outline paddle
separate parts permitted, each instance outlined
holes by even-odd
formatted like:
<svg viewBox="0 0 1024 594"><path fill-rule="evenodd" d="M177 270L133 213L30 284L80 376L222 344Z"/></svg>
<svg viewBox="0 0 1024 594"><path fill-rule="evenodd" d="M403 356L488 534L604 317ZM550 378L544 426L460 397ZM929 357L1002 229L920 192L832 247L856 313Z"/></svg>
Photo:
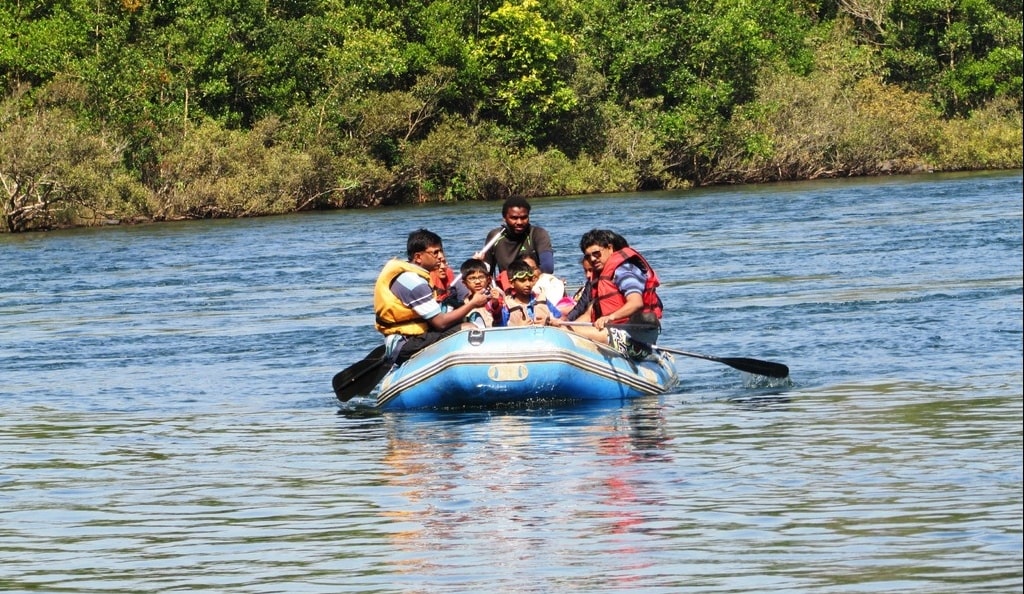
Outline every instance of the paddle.
<svg viewBox="0 0 1024 594"><path fill-rule="evenodd" d="M386 348L383 344L372 350L366 357L338 373L332 378L332 387L338 399L342 402L346 402L355 396L369 394L391 369L385 356ZM482 258L504 234L504 230L494 236L479 252ZM457 282L461 275L460 273L453 282Z"/></svg>
<svg viewBox="0 0 1024 594"><path fill-rule="evenodd" d="M340 401L345 402L358 395L368 394L387 373L390 368L385 357L386 345L379 345L370 352L365 358L350 366L333 377L332 384L335 394Z"/></svg>
<svg viewBox="0 0 1024 594"><path fill-rule="evenodd" d="M657 345L650 345L653 349L678 355L702 359L721 363L742 371L753 374L777 378L785 378L789 376L789 368L785 364L749 358L735 357L720 357L662 347ZM563 322L562 325L573 326L594 326L589 322ZM633 324L615 324L614 327L624 328L635 327L649 328L648 326Z"/></svg>
<svg viewBox="0 0 1024 594"><path fill-rule="evenodd" d="M685 351L652 345L653 349L679 355L697 358L722 363L739 370L753 374L777 378L786 378L789 374L789 368L784 364L756 359L735 357L720 357Z"/></svg>
<svg viewBox="0 0 1024 594"><path fill-rule="evenodd" d="M505 232L504 228L488 241L474 256L482 260L486 257L487 252L504 236ZM456 274L451 284L457 283L462 277L461 271Z"/></svg>

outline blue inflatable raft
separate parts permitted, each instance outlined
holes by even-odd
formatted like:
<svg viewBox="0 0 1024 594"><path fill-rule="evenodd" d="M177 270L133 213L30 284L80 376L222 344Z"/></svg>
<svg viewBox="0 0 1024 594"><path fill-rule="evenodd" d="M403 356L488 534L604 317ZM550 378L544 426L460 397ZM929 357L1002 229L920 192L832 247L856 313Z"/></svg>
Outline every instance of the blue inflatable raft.
<svg viewBox="0 0 1024 594"><path fill-rule="evenodd" d="M461 331L428 347L386 374L375 391L377 406L384 410L433 409L524 405L535 402L566 400L587 402L621 400L664 393L677 385L678 377L671 354L660 353L640 362L632 361L609 347L564 330L547 326L526 326Z"/></svg>

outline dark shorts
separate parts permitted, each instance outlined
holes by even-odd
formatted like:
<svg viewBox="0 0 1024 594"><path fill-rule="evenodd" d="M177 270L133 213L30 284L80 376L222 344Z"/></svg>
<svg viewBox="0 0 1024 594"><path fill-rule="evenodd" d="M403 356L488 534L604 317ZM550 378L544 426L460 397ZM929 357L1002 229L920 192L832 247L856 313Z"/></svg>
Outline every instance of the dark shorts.
<svg viewBox="0 0 1024 594"><path fill-rule="evenodd" d="M652 314L638 313L631 317L628 324L624 328L629 336L635 340L650 345L656 344L661 331L660 320Z"/></svg>
<svg viewBox="0 0 1024 594"><path fill-rule="evenodd" d="M421 335L408 336L398 353L396 363L400 363L407 360L419 351L436 342L461 330L461 324L456 324L452 327L442 332L434 331L429 331Z"/></svg>
<svg viewBox="0 0 1024 594"><path fill-rule="evenodd" d="M625 330L628 336L633 339L648 345L652 345L656 344L660 333L660 329L645 329L643 330Z"/></svg>

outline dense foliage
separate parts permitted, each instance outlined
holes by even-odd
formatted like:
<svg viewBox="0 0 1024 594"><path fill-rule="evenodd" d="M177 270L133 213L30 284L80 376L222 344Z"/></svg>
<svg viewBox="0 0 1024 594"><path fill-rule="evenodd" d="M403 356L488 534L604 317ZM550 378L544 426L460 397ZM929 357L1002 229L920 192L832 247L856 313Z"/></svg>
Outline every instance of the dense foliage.
<svg viewBox="0 0 1024 594"><path fill-rule="evenodd" d="M633 0L440 0L399 3L367 0L5 0L0 9L0 77L5 92L0 107L0 181L3 185L1 230L14 231L124 221L260 215L293 211L433 200L497 199L512 194L535 196L933 170L1022 167L1022 8L1017 0Z"/></svg>

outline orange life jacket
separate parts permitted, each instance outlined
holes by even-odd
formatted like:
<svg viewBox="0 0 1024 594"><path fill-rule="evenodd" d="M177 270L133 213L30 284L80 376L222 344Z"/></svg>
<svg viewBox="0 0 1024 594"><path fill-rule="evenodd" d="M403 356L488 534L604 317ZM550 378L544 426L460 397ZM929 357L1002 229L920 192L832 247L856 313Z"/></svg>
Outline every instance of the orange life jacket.
<svg viewBox="0 0 1024 594"><path fill-rule="evenodd" d="M639 267L646 275L646 282L642 293L643 309L632 316L636 321L649 322L653 313L654 321L662 317L663 305L656 292L660 282L655 272L643 256L629 246L613 253L605 264L591 290L592 314L592 322L608 313L615 312L625 304L625 298L613 280L616 269L627 261ZM630 318L613 319L613 323L629 323Z"/></svg>
<svg viewBox="0 0 1024 594"><path fill-rule="evenodd" d="M377 330L385 335L397 334L410 335L421 335L426 333L429 328L427 321L423 319L411 308L407 306L398 299L390 289L391 284L402 272L411 272L419 276L429 283L430 275L426 270L414 264L395 258L387 263L379 275L374 288L375 325Z"/></svg>

